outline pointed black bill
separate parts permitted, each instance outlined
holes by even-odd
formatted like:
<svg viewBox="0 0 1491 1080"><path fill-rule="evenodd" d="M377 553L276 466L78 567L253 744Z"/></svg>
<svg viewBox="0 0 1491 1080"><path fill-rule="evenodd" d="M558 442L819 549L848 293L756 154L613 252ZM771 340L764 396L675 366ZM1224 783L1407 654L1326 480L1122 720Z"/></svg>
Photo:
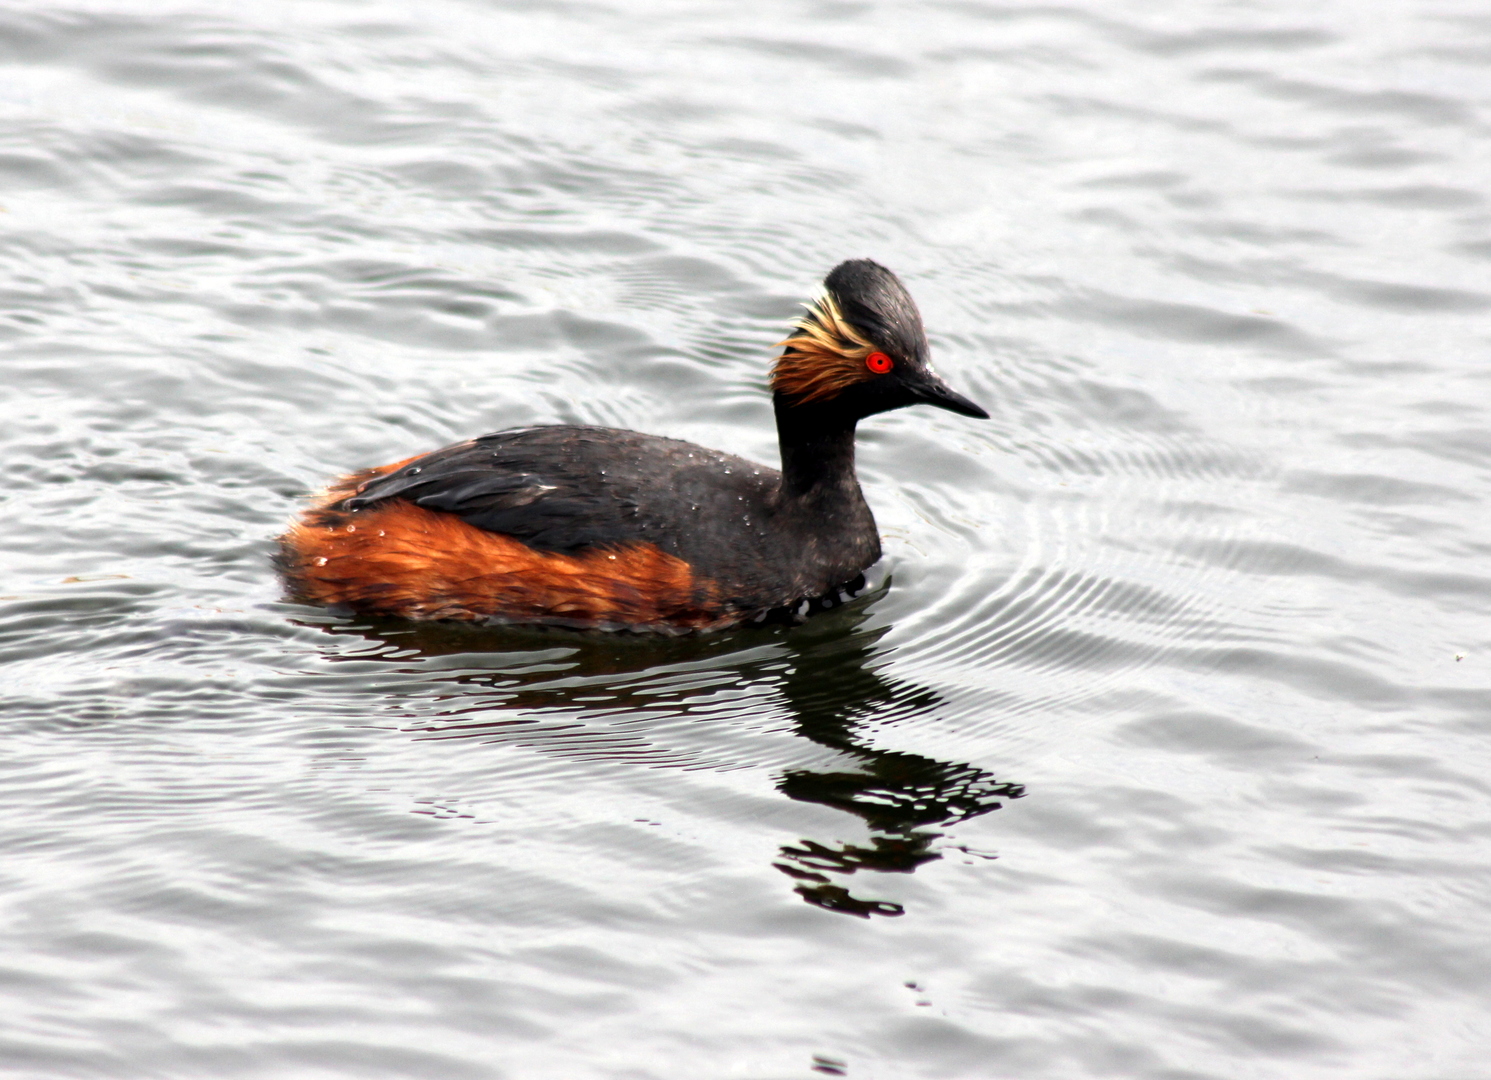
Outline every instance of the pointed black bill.
<svg viewBox="0 0 1491 1080"><path fill-rule="evenodd" d="M917 397L920 402L936 406L958 414L980 419L988 419L989 415L985 410L967 398L951 389L937 377L929 374L916 388Z"/></svg>

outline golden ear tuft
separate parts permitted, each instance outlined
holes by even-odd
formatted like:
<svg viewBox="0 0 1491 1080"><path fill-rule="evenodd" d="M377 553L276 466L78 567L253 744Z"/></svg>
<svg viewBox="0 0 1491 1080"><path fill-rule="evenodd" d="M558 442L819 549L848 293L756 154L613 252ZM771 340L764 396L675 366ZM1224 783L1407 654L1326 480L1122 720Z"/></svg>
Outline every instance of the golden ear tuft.
<svg viewBox="0 0 1491 1080"><path fill-rule="evenodd" d="M794 322L798 332L778 344L784 351L774 365L771 380L772 390L794 397L799 404L832 398L849 386L873 376L863 361L876 349L843 316L831 295L826 294L816 301L805 305L807 313Z"/></svg>

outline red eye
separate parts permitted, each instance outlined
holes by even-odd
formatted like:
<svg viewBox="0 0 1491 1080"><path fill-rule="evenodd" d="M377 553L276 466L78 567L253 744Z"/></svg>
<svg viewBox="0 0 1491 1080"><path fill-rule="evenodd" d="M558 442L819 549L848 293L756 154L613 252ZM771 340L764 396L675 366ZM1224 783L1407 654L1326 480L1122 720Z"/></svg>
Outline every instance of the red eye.
<svg viewBox="0 0 1491 1080"><path fill-rule="evenodd" d="M878 374L885 374L893 369L894 363L888 355L882 352L873 352L866 357L865 362L867 368L872 372Z"/></svg>

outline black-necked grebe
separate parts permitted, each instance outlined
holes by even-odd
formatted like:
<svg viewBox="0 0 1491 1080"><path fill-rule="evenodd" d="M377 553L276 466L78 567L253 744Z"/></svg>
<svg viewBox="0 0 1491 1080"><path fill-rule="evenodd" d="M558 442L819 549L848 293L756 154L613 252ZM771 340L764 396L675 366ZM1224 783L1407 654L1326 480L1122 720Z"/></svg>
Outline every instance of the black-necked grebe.
<svg viewBox="0 0 1491 1080"><path fill-rule="evenodd" d="M862 258L836 266L776 360L771 379L782 465L780 472L688 442L611 428L559 425L506 430L343 478L282 539L278 561L295 598L367 614L679 633L722 629L829 607L863 584L863 572L881 557L880 538L854 473L855 424L870 415L922 402L981 419L989 414L945 385L928 367L929 349L917 307L893 272Z"/></svg>

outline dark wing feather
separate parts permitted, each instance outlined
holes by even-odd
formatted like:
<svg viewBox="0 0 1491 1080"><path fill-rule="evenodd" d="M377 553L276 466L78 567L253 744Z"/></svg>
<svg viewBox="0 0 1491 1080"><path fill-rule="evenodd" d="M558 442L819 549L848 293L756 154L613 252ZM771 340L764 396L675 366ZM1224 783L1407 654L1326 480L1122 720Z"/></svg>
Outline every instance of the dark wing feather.
<svg viewBox="0 0 1491 1080"><path fill-rule="evenodd" d="M537 549L562 552L640 540L636 501L624 478L608 478L604 467L614 436L631 434L597 429L550 427L501 432L433 452L366 484L341 506L353 511L393 497L430 509L453 514L484 530L510 535Z"/></svg>

